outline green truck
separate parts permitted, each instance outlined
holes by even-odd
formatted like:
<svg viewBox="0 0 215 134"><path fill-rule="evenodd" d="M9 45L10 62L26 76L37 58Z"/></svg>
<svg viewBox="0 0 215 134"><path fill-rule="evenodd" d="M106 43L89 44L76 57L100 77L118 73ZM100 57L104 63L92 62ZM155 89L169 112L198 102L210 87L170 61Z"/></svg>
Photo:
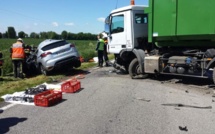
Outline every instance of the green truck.
<svg viewBox="0 0 215 134"><path fill-rule="evenodd" d="M108 51L115 54L116 58L115 63L115 67L123 67L129 73L132 78L140 77L145 78L150 74L160 75L161 74L176 75L194 77L214 79L213 80L215 84L215 14L215 1L213 0L149 0L149 5L145 6L135 5L131 5L113 10L105 21L105 32L107 33L109 45L108 46Z"/></svg>

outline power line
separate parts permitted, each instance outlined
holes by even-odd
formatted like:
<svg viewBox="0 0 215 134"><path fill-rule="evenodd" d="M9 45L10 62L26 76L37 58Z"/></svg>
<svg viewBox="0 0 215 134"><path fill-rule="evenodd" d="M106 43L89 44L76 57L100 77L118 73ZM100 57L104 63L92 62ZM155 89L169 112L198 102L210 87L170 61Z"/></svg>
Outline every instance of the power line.
<svg viewBox="0 0 215 134"><path fill-rule="evenodd" d="M117 9L118 4L118 0L116 0L116 5L115 9Z"/></svg>
<svg viewBox="0 0 215 134"><path fill-rule="evenodd" d="M29 16L18 12L12 11L5 9L0 9L0 11L3 11L4 13L11 14L16 14L23 17L36 21L39 21L46 22L48 21L44 21L40 19Z"/></svg>

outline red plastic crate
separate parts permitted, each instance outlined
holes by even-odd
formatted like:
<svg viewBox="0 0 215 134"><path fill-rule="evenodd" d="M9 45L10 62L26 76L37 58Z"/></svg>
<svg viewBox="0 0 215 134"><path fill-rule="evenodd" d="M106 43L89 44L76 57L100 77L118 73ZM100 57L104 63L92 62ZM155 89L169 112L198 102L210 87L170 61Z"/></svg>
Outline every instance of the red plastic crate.
<svg viewBox="0 0 215 134"><path fill-rule="evenodd" d="M62 84L61 87L61 91L67 93L73 93L79 90L81 87L80 81L78 81L73 79L68 81L67 81Z"/></svg>
<svg viewBox="0 0 215 134"><path fill-rule="evenodd" d="M75 92L81 89L81 85L80 81L75 81L77 82L73 81L70 81L71 87L73 88L74 92Z"/></svg>
<svg viewBox="0 0 215 134"><path fill-rule="evenodd" d="M45 91L34 96L34 102L36 106L42 106L46 107L51 106L58 103L62 100L62 92L58 91L50 90L46 91Z"/></svg>

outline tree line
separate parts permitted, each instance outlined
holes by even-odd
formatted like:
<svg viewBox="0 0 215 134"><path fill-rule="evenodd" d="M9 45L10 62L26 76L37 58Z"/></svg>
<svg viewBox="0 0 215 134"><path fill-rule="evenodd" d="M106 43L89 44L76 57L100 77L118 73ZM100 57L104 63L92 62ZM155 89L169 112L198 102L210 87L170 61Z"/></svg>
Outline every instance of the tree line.
<svg viewBox="0 0 215 134"><path fill-rule="evenodd" d="M60 33L62 34L57 34L56 32L52 31L36 33L34 32L30 33L30 35L27 34L23 31L18 32L18 34L16 34L16 32L14 28L15 27L8 27L7 31L5 33L1 33L0 31L0 38L27 38L44 39L57 39L74 40L95 40L97 39L97 35L96 34L86 33L81 32L76 34L77 33L73 33L65 31L65 30Z"/></svg>

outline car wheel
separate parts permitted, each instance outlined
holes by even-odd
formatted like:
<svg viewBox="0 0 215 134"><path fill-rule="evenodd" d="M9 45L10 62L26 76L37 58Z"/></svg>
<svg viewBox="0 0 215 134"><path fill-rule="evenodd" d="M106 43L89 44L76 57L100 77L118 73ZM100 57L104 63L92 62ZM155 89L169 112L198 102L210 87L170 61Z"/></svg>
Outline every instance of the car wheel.
<svg viewBox="0 0 215 134"><path fill-rule="evenodd" d="M40 65L40 70L41 74L45 75L46 76L50 75L48 74L50 73L46 70L45 69L43 65Z"/></svg>
<svg viewBox="0 0 215 134"><path fill-rule="evenodd" d="M78 60L74 65L75 68L77 68L81 66L81 62Z"/></svg>

